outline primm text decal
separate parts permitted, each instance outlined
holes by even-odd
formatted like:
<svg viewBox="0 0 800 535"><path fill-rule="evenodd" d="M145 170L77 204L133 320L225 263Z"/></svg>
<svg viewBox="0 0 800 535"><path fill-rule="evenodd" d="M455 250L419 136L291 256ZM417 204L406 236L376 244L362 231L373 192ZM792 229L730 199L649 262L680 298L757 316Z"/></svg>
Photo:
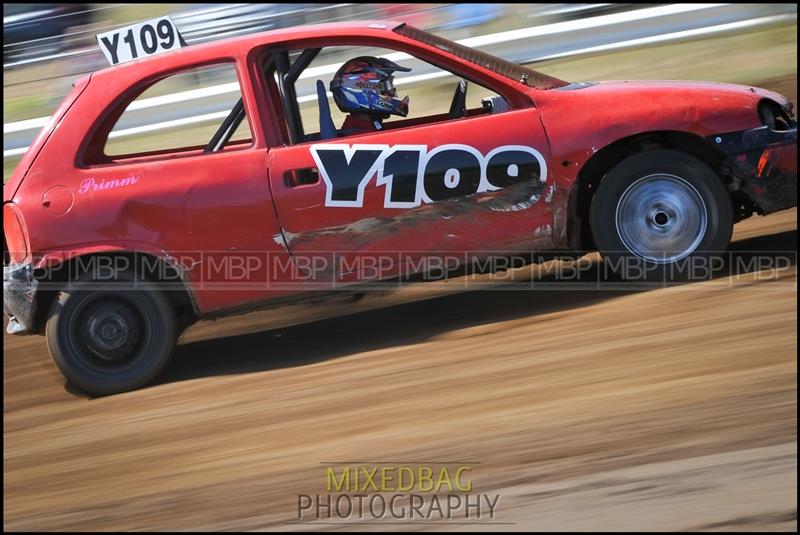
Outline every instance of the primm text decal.
<svg viewBox="0 0 800 535"><path fill-rule="evenodd" d="M506 145L495 148L485 155L473 147L461 144L448 144L436 147L429 151L427 145L331 144L311 145L311 153L326 186L325 205L329 207L362 207L365 189L371 178L377 174L376 184L385 188L384 207L389 208L409 208L442 200L496 190L527 181L536 187L535 195L540 195L546 181L546 164L542 155L532 147L517 145Z"/></svg>

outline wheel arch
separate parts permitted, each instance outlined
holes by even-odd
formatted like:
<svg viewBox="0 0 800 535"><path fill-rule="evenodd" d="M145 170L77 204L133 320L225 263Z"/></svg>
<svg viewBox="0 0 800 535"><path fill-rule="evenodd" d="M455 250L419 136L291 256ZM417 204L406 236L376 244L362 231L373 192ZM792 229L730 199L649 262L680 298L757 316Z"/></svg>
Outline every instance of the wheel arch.
<svg viewBox="0 0 800 535"><path fill-rule="evenodd" d="M183 329L195 321L200 315L185 269L167 254L126 249L108 248L107 249L76 252L61 261L40 262L33 275L39 282L39 290L36 296L36 306L35 325L38 332L42 331L47 320L50 307L61 289L70 281L86 275L93 266L98 266L98 260L109 262L114 266L131 268L147 280L158 283L170 283L168 288L161 290L175 311L179 329Z"/></svg>
<svg viewBox="0 0 800 535"><path fill-rule="evenodd" d="M725 158L724 154L712 144L699 135L682 131L652 131L632 135L613 142L597 151L584 163L572 185L568 201L567 236L569 247L576 251L588 251L596 249L589 222L589 212L594 194L600 182L611 169L629 156L642 151L657 149L669 149L684 152L699 159L711 167L723 183L729 179L719 171Z"/></svg>

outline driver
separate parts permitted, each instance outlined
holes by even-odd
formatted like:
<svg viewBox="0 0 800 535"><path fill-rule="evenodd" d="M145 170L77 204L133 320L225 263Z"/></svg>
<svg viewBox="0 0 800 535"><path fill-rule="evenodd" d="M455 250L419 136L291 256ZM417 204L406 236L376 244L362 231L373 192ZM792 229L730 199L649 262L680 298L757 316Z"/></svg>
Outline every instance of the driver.
<svg viewBox="0 0 800 535"><path fill-rule="evenodd" d="M382 122L391 115L408 116L409 96L400 100L396 98L396 90L392 82L394 78L393 71L410 72L411 68L401 66L387 59L370 56L361 56L345 62L336 73L330 84L330 90L339 109L348 114L342 126L342 134L349 134L383 130Z"/></svg>

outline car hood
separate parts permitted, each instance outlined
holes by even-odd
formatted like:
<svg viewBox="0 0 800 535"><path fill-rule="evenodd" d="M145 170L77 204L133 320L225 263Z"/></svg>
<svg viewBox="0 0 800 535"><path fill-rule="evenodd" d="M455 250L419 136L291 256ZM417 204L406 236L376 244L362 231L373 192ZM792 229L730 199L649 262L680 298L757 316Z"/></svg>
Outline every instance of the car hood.
<svg viewBox="0 0 800 535"><path fill-rule="evenodd" d="M687 99L694 100L699 96L713 100L723 98L728 101L739 99L746 101L758 101L765 98L773 100L785 109L791 113L792 103L785 97L775 92L754 86L715 82L677 81L673 80L620 80L616 81L601 81L583 85L583 89L603 92L649 94L653 95L661 94L674 98L686 97Z"/></svg>

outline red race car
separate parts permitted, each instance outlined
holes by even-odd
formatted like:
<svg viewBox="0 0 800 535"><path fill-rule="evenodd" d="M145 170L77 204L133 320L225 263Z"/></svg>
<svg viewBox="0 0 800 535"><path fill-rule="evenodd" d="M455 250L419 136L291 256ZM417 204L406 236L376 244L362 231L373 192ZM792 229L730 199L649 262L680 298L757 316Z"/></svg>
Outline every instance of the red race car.
<svg viewBox="0 0 800 535"><path fill-rule="evenodd" d="M199 320L363 290L366 282L402 280L508 255L547 252L554 256L597 250L621 277L661 282L685 275L685 264L726 250L734 223L755 213L766 214L796 206L796 127L791 104L779 94L758 88L717 83L664 81L569 83L400 23L384 21L328 24L280 30L176 49L174 26L158 22L98 39L113 66L81 79L36 138L4 188L4 304L10 333L44 333L54 362L68 379L87 392L106 394L137 388L154 378L169 359L181 330ZM397 89L428 81L423 98L400 99ZM426 101L454 75L441 110ZM132 151L126 140L145 131L151 144ZM186 91L185 80L216 84ZM223 96L232 97L224 111L212 108ZM219 69L230 71L231 80L220 84ZM184 136L174 129L190 125Z"/></svg>

